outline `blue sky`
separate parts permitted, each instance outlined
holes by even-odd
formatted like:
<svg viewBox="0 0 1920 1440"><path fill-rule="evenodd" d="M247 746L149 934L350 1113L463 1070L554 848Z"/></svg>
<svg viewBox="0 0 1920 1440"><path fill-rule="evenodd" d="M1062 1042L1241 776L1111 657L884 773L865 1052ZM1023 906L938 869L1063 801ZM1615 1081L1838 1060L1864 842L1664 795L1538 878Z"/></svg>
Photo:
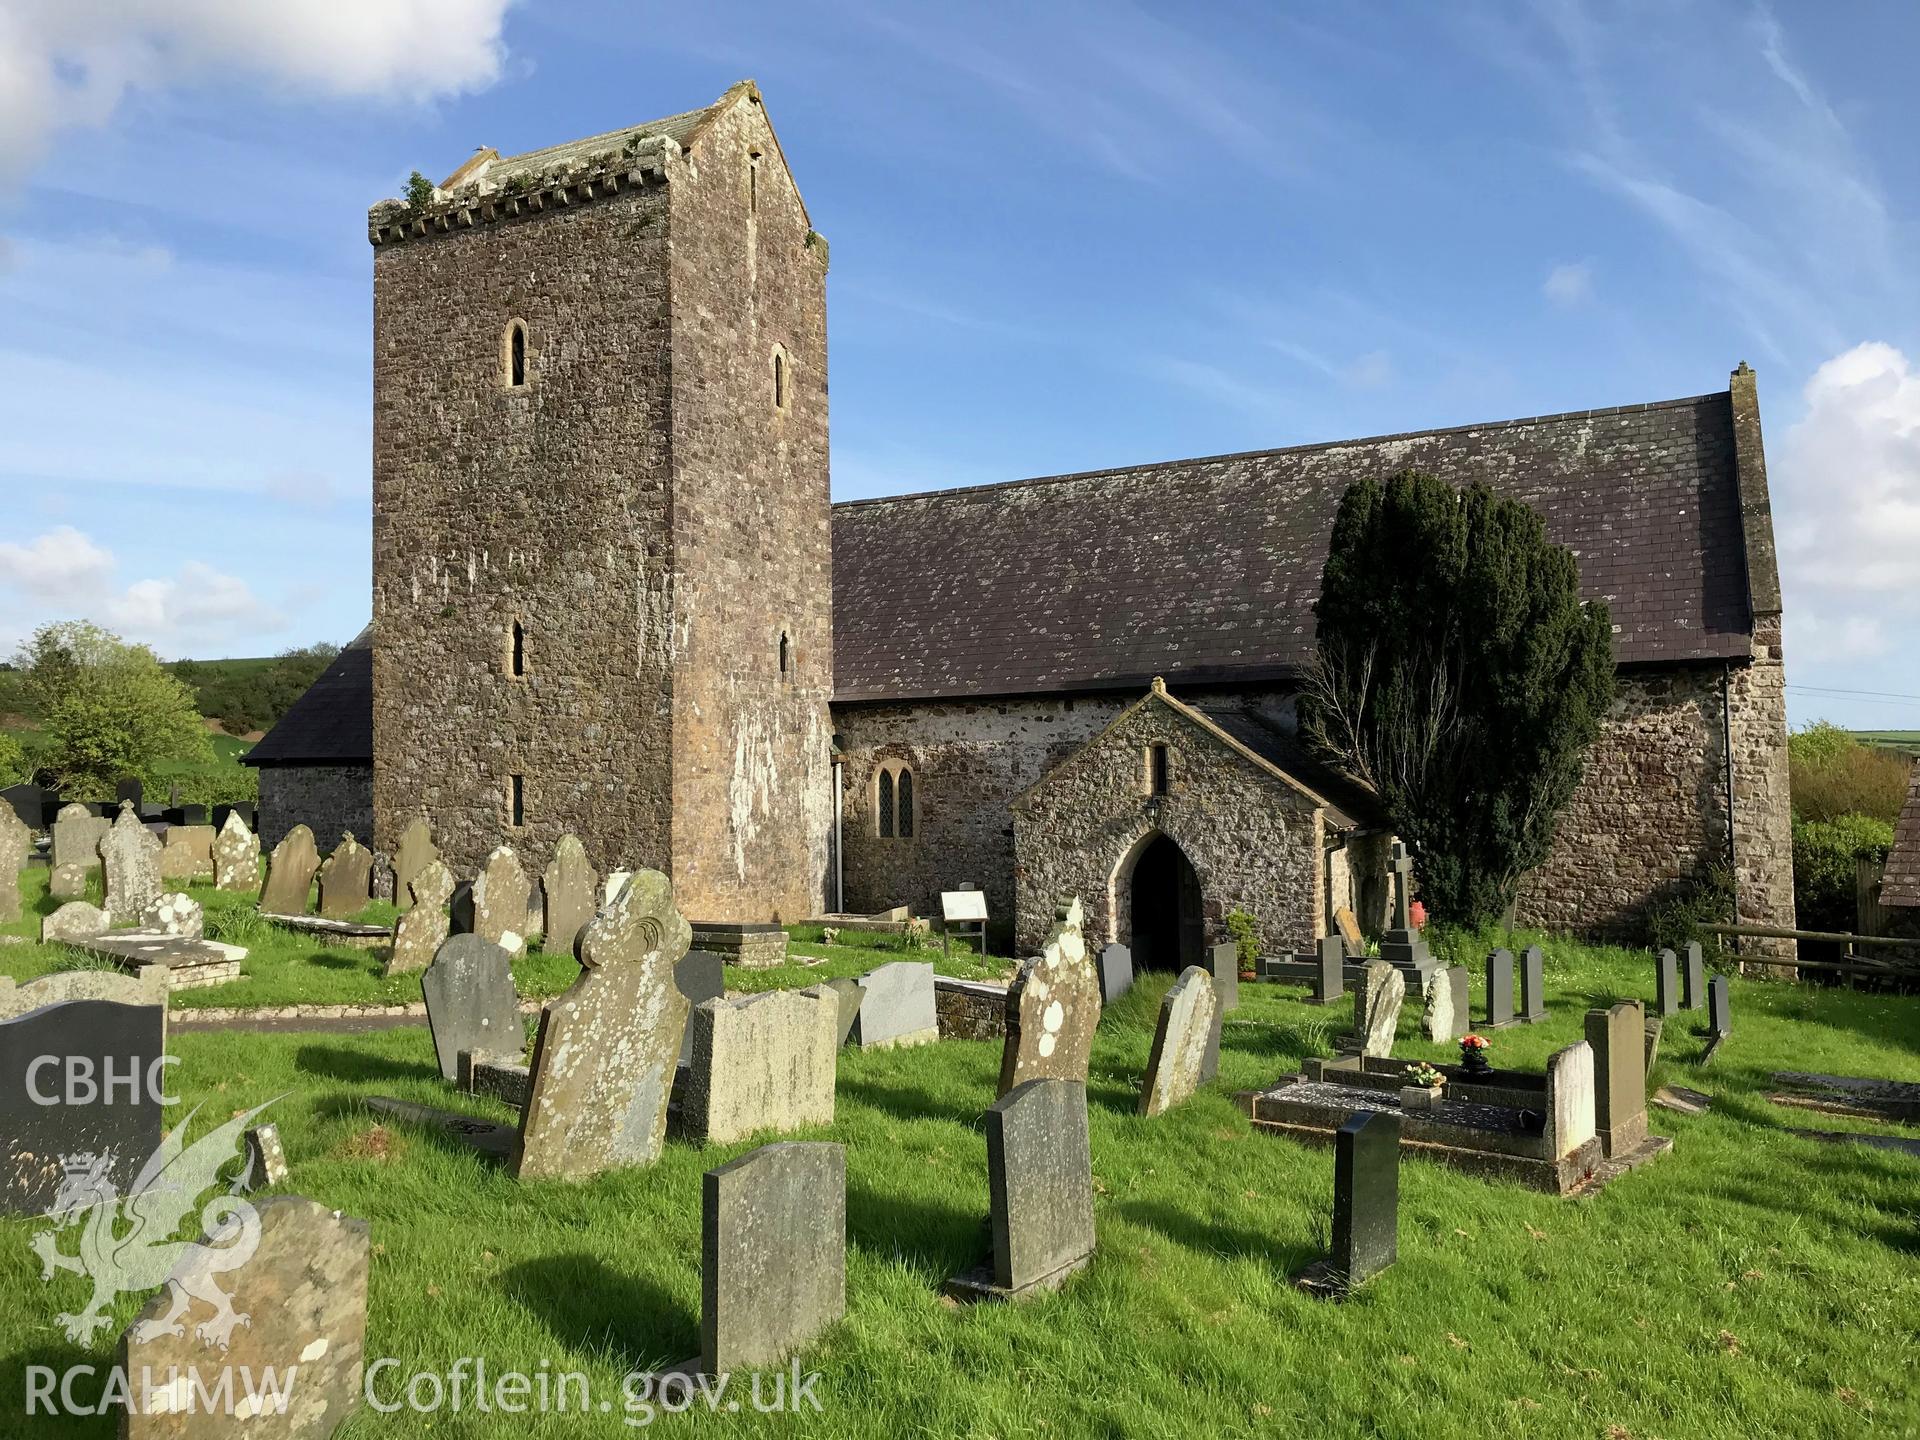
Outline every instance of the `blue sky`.
<svg viewBox="0 0 1920 1440"><path fill-rule="evenodd" d="M700 105L743 76L758 78L816 224L830 238L834 491L841 498L1664 398L1716 390L1743 358L1759 370L1787 598L1792 716L1920 728L1920 669L1909 659L1920 595L1920 108L1912 81L1920 6L1472 4L605 4L491 0L124 0L111 7L0 0L0 488L0 649L45 620L83 612L171 655L255 654L355 633L369 609L370 257L364 211L418 168L439 179L482 143L510 153Z"/></svg>

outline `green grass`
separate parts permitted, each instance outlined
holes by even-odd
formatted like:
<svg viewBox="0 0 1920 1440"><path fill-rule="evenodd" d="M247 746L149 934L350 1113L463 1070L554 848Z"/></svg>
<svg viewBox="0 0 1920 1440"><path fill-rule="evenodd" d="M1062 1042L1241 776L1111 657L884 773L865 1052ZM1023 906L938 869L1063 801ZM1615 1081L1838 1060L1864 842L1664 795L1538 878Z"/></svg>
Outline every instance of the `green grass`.
<svg viewBox="0 0 1920 1440"><path fill-rule="evenodd" d="M1902 751L1910 755L1920 755L1920 730L1879 730L1875 731L1850 731L1855 739L1866 745Z"/></svg>
<svg viewBox="0 0 1920 1440"><path fill-rule="evenodd" d="M1715 1095L1715 1111L1697 1119L1650 1112L1676 1151L1585 1201L1564 1201L1412 1160L1402 1168L1400 1261L1343 1306L1308 1300L1287 1283L1326 1244L1331 1153L1254 1133L1229 1099L1323 1052L1350 1015L1300 1004L1297 989L1248 984L1224 1034L1220 1081L1168 1116L1143 1121L1131 1113L1165 976L1147 978L1101 1021L1089 1078L1099 1256L1062 1294L1020 1307L953 1310L938 1298L941 1281L982 1257L989 1200L980 1113L994 1098L998 1043L951 1041L905 1052L842 1052L836 1123L807 1135L847 1144L849 1315L804 1356L825 1413L785 1427L830 1437L993 1436L1635 1437L1913 1434L1920 1425L1911 1379L1920 1309L1915 1206L1920 1167L1912 1158L1796 1140L1783 1126L1864 1127L1766 1104L1767 1073L1789 1067L1920 1080L1920 999L1735 979L1732 1037L1705 1071L1692 1015L1671 1023L1654 1083L1681 1082ZM491 1371L584 1370L611 1415L358 1414L340 1435L617 1436L621 1376L698 1352L701 1173L751 1148L671 1146L661 1163L579 1184L519 1184L458 1145L400 1123L383 1128L360 1102L387 1093L503 1119L506 1112L455 1096L437 1078L425 1029L358 1035L175 1032L180 1094L211 1121L271 1099L292 1166L291 1190L371 1220L374 1255L367 1354L444 1375L459 1357L483 1356ZM84 1348L68 1345L50 1318L85 1299L77 1276L43 1285L24 1221L0 1223L0 1403L12 1405L25 1364L110 1363L111 1334ZM1634 952L1578 949L1548 940L1549 1021L1495 1033L1495 1063L1534 1066L1577 1037L1588 1005L1652 993L1652 963ZM665 1422L669 1433L768 1433L781 1425L750 1413ZM111 1435L112 1421L38 1421L33 1435ZM1397 1054L1442 1059L1452 1048L1422 1042L1409 1006Z"/></svg>

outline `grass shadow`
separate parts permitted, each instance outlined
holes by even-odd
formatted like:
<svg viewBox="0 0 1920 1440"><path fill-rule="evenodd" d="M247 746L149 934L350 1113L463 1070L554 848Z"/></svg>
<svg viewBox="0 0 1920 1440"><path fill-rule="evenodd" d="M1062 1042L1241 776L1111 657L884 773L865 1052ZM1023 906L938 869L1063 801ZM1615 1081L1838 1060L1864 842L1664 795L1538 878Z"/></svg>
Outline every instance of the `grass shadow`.
<svg viewBox="0 0 1920 1440"><path fill-rule="evenodd" d="M574 1350L606 1354L627 1371L646 1371L677 1363L700 1351L699 1317L655 1281L614 1270L597 1256L576 1252L527 1261L511 1267L501 1275L505 1296L538 1317L555 1339Z"/></svg>
<svg viewBox="0 0 1920 1440"><path fill-rule="evenodd" d="M1156 1231L1173 1242L1195 1252L1224 1258L1251 1258L1262 1262L1279 1274L1290 1275L1303 1269L1323 1254L1307 1236L1292 1244L1273 1236L1212 1221L1195 1211L1157 1202L1125 1201L1114 1207L1124 1219Z"/></svg>
<svg viewBox="0 0 1920 1440"><path fill-rule="evenodd" d="M29 1372L38 1366L62 1379L78 1367L90 1367L93 1373L74 1378L71 1392L78 1406L90 1409L100 1398L107 1382L104 1367L114 1362L99 1353L59 1338L28 1345L0 1359L0 1384L5 1394L26 1400ZM41 1415L32 1422L35 1434L112 1437L118 1433L114 1406L108 1405L99 1415L83 1414L78 1408L73 1415ZM60 1335L49 1317L45 1328L54 1335ZM57 1380L53 1403L58 1404Z"/></svg>
<svg viewBox="0 0 1920 1440"><path fill-rule="evenodd" d="M935 1286L977 1263L991 1245L990 1218L978 1212L905 1200L896 1192L884 1192L849 1183L846 1198L847 1237L849 1245L873 1255L894 1258L925 1274Z"/></svg>
<svg viewBox="0 0 1920 1440"><path fill-rule="evenodd" d="M300 1047L294 1056L294 1067L304 1073L340 1080L355 1081L405 1080L435 1080L441 1078L437 1065L423 1061L405 1061L338 1046L308 1044Z"/></svg>
<svg viewBox="0 0 1920 1440"><path fill-rule="evenodd" d="M917 1087L887 1085L871 1079L852 1077L842 1074L836 1083L839 1095L903 1119L921 1119L944 1120L977 1130L983 1129L982 1110L960 1105L934 1091Z"/></svg>

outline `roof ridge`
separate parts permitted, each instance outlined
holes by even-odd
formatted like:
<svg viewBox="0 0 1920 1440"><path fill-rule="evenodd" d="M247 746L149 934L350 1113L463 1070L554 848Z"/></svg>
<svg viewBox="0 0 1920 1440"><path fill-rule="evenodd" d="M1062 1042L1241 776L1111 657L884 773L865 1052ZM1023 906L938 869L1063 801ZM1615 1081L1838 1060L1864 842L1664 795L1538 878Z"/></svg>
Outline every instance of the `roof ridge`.
<svg viewBox="0 0 1920 1440"><path fill-rule="evenodd" d="M1475 432L1510 429L1584 419L1694 407L1715 400L1730 401L1730 391L1725 390L1672 399L1406 431L1150 462L976 484L835 501L833 511L916 501L969 497L1015 489L1196 466Z"/></svg>

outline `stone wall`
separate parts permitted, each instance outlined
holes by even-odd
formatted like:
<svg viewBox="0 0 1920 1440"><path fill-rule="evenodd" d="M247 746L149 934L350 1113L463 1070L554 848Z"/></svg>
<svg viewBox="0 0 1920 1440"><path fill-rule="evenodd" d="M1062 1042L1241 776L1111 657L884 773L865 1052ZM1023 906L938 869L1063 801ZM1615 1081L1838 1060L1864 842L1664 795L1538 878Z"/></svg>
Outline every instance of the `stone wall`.
<svg viewBox="0 0 1920 1440"><path fill-rule="evenodd" d="M330 851L344 832L350 831L365 845L374 832L373 779L368 766L262 766L258 772L260 791L258 830L264 851L273 848L295 825L304 824L311 829L321 853Z"/></svg>

